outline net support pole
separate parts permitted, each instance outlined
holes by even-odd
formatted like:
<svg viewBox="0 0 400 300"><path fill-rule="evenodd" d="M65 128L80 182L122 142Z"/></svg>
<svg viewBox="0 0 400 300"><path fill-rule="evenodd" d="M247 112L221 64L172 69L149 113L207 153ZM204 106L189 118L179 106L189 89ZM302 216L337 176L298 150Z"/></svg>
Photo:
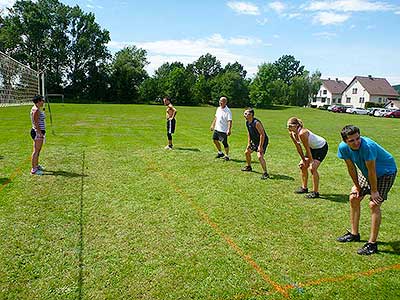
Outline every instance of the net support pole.
<svg viewBox="0 0 400 300"><path fill-rule="evenodd" d="M44 81L45 83L44 78L45 80L44 76L44 72L40 73L40 77L39 75L41 81L41 85L39 83L39 87L41 86L41 95L44 96L45 94L45 90Z"/></svg>

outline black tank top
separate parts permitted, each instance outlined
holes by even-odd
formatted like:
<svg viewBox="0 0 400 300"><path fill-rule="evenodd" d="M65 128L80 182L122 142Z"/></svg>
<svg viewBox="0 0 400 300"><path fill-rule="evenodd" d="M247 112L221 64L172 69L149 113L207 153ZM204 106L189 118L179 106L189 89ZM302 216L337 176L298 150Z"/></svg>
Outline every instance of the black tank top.
<svg viewBox="0 0 400 300"><path fill-rule="evenodd" d="M254 118L253 117L253 121L251 122L246 121L246 126L248 130L250 137L250 138L253 143L258 145L260 141L260 135L256 127L257 123L261 123L258 119ZM268 139L268 137L264 129L265 137L265 143Z"/></svg>

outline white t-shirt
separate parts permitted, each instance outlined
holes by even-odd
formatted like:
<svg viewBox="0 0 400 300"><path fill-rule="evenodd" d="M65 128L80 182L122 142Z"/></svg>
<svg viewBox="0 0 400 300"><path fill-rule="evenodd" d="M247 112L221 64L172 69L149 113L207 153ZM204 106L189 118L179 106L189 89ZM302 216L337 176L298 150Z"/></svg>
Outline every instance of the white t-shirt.
<svg viewBox="0 0 400 300"><path fill-rule="evenodd" d="M219 106L216 111L215 118L216 116L216 121L215 125L214 130L221 132L227 133L228 129L229 129L228 122L228 121L232 121L232 114L229 108L226 105L223 109Z"/></svg>

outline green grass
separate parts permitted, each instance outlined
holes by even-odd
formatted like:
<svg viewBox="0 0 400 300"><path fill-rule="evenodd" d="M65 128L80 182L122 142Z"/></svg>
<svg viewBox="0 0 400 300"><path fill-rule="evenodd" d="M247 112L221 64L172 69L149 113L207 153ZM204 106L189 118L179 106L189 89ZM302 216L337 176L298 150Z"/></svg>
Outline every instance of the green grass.
<svg viewBox="0 0 400 300"><path fill-rule="evenodd" d="M165 108L161 106L129 105L71 105L53 104L53 127L47 118L47 140L41 155L41 161L47 168L46 176L29 176L31 149L29 107L0 108L0 146L0 299L286 299L400 299L399 180L394 186L382 208L383 220L380 232L380 254L363 258L355 253L362 243L340 244L334 240L349 227L349 211L347 197L351 184L344 162L336 158L341 128L348 123L358 125L364 134L380 143L400 161L400 120L341 114L303 108L282 108L274 110L256 110L256 117L262 120L271 140L266 157L271 179L260 181L261 169L255 155L253 159L253 173L244 173L239 170L245 163L243 154L247 140L242 109L233 109L233 131L230 141L232 161L214 160L215 152L209 129L216 108L177 107L177 129L174 137L175 151L166 151ZM287 118L297 116L303 119L307 127L328 140L330 150L320 169L322 199L308 200L292 191L301 183L297 166L299 158L285 127ZM360 228L362 240L368 239L370 224L368 202L363 201Z"/></svg>

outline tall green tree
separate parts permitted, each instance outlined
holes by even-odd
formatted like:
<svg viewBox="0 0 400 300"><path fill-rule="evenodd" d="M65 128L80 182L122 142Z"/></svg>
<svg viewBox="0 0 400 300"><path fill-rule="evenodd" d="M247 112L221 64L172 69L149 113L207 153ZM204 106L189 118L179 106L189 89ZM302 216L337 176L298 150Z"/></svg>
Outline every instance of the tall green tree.
<svg viewBox="0 0 400 300"><path fill-rule="evenodd" d="M282 80L284 82L289 85L292 83L292 79L296 76L302 76L304 72L304 66L300 65L300 61L298 61L291 55L284 55L278 59L274 64L278 73L278 78Z"/></svg>
<svg viewBox="0 0 400 300"><path fill-rule="evenodd" d="M218 105L218 101L221 96L226 96L229 100L229 106L234 107L244 107L249 105L249 90L248 83L236 70L222 73L214 78L211 82L212 89L211 94L214 101L214 105Z"/></svg>
<svg viewBox="0 0 400 300"><path fill-rule="evenodd" d="M118 102L125 103L137 103L140 101L139 94L139 88L142 83L148 76L145 67L148 63L146 57L146 51L135 46L130 46L118 51L115 55L112 63L111 88L113 92L113 96Z"/></svg>
<svg viewBox="0 0 400 300"><path fill-rule="evenodd" d="M264 63L258 67L258 71L250 86L250 101L251 105L258 108L261 107L267 107L272 105L273 101L273 95L272 91L274 87L274 83L278 78L279 72L276 65L271 63Z"/></svg>
<svg viewBox="0 0 400 300"><path fill-rule="evenodd" d="M210 82L206 80L204 75L200 75L196 80L192 88L192 97L194 98L195 102L205 104L212 104L211 90L211 86Z"/></svg>
<svg viewBox="0 0 400 300"><path fill-rule="evenodd" d="M69 17L70 19L70 27L69 34L70 38L69 49L69 53L70 67L68 76L70 81L69 90L75 97L80 98L82 94L83 98L88 97L88 86L91 84L89 80L96 77L94 76L88 76L88 70L99 72L99 66L110 58L109 50L108 52L106 45L110 40L109 32L106 29L102 30L100 26L96 23L94 14L90 13L84 13L79 6L76 6L71 9Z"/></svg>
<svg viewBox="0 0 400 300"><path fill-rule="evenodd" d="M209 80L219 75L222 70L221 63L216 57L208 53L205 55L200 56L198 60L188 66L188 70L192 72L197 78L198 76L203 75L206 80Z"/></svg>

